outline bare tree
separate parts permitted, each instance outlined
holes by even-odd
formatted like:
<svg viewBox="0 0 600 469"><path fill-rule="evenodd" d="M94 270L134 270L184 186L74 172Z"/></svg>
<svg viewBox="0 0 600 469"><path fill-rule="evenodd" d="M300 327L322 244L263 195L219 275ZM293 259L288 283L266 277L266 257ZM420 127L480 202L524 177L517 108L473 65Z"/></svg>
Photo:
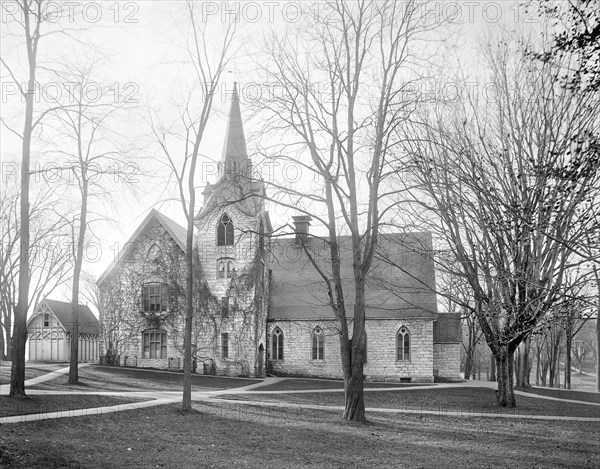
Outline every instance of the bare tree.
<svg viewBox="0 0 600 469"><path fill-rule="evenodd" d="M56 215L54 207L57 201L49 191L43 190L35 194L30 209L31 244L30 261L30 276L31 282L29 296L28 307L37 305L41 298L48 295L56 288L69 279L70 248L67 224ZM20 232L19 209L19 189L10 176L5 182L3 196L0 202L0 218L2 222L0 234L0 325L3 331L0 338L0 353L2 357L11 360L12 328L14 314L17 304L17 289L19 273L19 253Z"/></svg>
<svg viewBox="0 0 600 469"><path fill-rule="evenodd" d="M186 4L190 32L186 39L186 49L191 63L196 73L197 82L202 92L203 100L200 109L195 109L191 92L186 102L179 110L179 121L167 129L158 123L155 117L150 117L152 133L158 146L171 171L177 185L178 197L187 221L186 269L187 273L186 288L186 310L184 340L184 378L182 404L182 411L191 411L192 332L194 315L194 220L196 208L196 171L198 164L200 146L203 140L206 128L213 109L213 102L220 78L228 63L232 48L232 43L236 27L235 20L229 20L226 25L218 24L222 27L221 40L205 19L201 19L199 14L200 6L189 0ZM178 145L182 145L181 153L175 149Z"/></svg>
<svg viewBox="0 0 600 469"><path fill-rule="evenodd" d="M498 404L516 406L513 387L514 353L521 342L528 337L560 296L565 270L577 262L571 249L585 234L585 230L576 228L574 222L586 208L598 182L598 160L588 150L591 136L598 133L598 97L592 93L569 90L559 86L562 64L532 61L508 40L502 45L487 45L486 62L493 91L487 94L487 102L481 102L472 90L465 91L458 105L434 107L422 125L416 126L405 148L414 163L414 175L422 189L414 192L414 203L424 212L437 216L437 234L449 244L461 267L461 274L469 283L473 291L478 319L487 342L495 357L498 371Z"/></svg>
<svg viewBox="0 0 600 469"><path fill-rule="evenodd" d="M69 384L78 384L78 358L79 332L78 315L81 275L87 243L90 238L90 228L93 222L103 218L103 214L94 210L94 199L104 203L115 189L131 188L133 180L122 177L129 158L126 144L111 124L116 115L131 103L114 100L108 86L104 87L94 78L98 62L94 57L88 60L83 51L77 62L55 67L52 72L64 89L63 98L49 111L42 138L48 135L49 154L58 162L53 169L57 180L52 186L57 193L63 194L65 199L79 200L78 206L66 208L74 215L65 214L64 219L69 221L71 230L73 267L72 284L72 295L73 321L70 325L70 361ZM89 93L91 87L96 91L91 97Z"/></svg>
<svg viewBox="0 0 600 469"><path fill-rule="evenodd" d="M294 30L281 35L275 32L264 45L270 64L262 69L264 80L277 91L266 101L258 104L270 114L265 126L271 136L276 131L288 144L271 146L264 152L274 156L279 164L292 164L309 174L302 188L280 181L270 181L274 201L313 217L326 228L327 236L320 239L327 246L326 267L314 258L308 248L304 250L326 286L331 309L338 322L345 395L344 420L365 421L363 388L366 339L365 328L365 280L371 269L386 211L381 201L389 195L385 187L388 161L394 145L392 137L395 129L409 112L412 103L406 100L406 89L410 87L409 64L418 61L414 48L420 35L432 28L420 15L418 2L368 1L351 2L328 1L320 4L320 14L307 10ZM344 234L350 235L355 295L345 296L342 280L339 237Z"/></svg>
<svg viewBox="0 0 600 469"><path fill-rule="evenodd" d="M0 61L18 87L25 101L25 115L22 133L13 132L21 138L21 165L20 238L18 300L14 317L14 328L12 346L12 357L10 397L25 397L25 346L27 337L26 322L29 299L30 269L29 253L30 243L29 208L29 192L31 148L32 136L34 129L34 92L36 85L37 61L38 46L41 36L41 27L44 22L42 0L22 0L18 4L20 10L18 18L12 19L23 27L24 37L27 54L28 72L27 83L24 87L9 65L0 57Z"/></svg>
<svg viewBox="0 0 600 469"><path fill-rule="evenodd" d="M561 85L572 90L587 93L597 93L600 87L600 2L596 0L569 0L563 3L557 3L546 0L538 0L540 17L550 20L552 26L549 30L550 49L541 52L531 49L528 53L534 58L544 62L551 61L565 63L563 76L558 77ZM584 219L583 224L587 225L589 232L582 248L577 250L578 254L588 259L592 265L591 270L595 281L596 293L597 318L600 316L600 215L597 208L595 214ZM587 151L596 158L600 157L600 140L597 133L588 137ZM600 364L596 363L597 391L600 392ZM596 322L596 348L600 343L600 326ZM598 206L593 198L588 203Z"/></svg>
<svg viewBox="0 0 600 469"><path fill-rule="evenodd" d="M29 218L30 204L30 180L33 173L31 162L33 137L39 133L49 112L55 109L52 104L44 107L34 116L34 107L38 108L35 97L39 91L39 74L52 68L44 66L44 60L50 59L47 54L40 55L41 40L50 36L60 37L68 41L73 39L72 31L79 28L75 25L65 26L55 19L63 14L61 5L54 4L50 9L48 0L21 0L3 4L3 33L8 37L15 37L25 51L18 50L26 57L22 62L26 64L22 73L26 74L26 78L19 78L20 68L18 59L10 64L5 53L0 59L6 81L13 83L25 105L24 112L18 114L18 119L23 118L23 131L16 130L16 125L4 116L0 120L4 128L19 139L21 147L20 229L20 241L18 293L18 301L15 309L12 351L11 386L10 397L24 397L25 361L25 345L27 337L26 325L27 311L29 303L31 278L30 260L32 243ZM84 44L78 40L79 45Z"/></svg>

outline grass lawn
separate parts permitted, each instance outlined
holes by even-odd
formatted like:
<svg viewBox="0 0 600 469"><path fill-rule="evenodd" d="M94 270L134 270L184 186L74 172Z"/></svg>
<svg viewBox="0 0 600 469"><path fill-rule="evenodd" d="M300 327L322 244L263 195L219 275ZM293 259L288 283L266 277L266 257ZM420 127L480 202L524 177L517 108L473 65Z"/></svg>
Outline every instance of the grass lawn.
<svg viewBox="0 0 600 469"><path fill-rule="evenodd" d="M79 409L100 407L139 402L144 399L126 398L107 396L73 395L32 395L22 399L13 399L3 396L0 401L0 417L42 413L50 413L60 411L67 411Z"/></svg>
<svg viewBox="0 0 600 469"><path fill-rule="evenodd" d="M45 374L49 373L58 369L64 368L70 365L67 363L43 363L39 362L33 363L26 363L25 376L26 380ZM10 384L11 368L11 362L0 362L0 384Z"/></svg>
<svg viewBox="0 0 600 469"><path fill-rule="evenodd" d="M344 389L344 384L342 380L310 379L301 379L295 378L293 379L287 379L265 386L256 389L253 391L274 391L297 390L330 389ZM419 384L383 383L379 382L370 382L366 381L363 386L366 388L386 388L409 387L419 386ZM428 384L422 384L431 386L433 383Z"/></svg>
<svg viewBox="0 0 600 469"><path fill-rule="evenodd" d="M600 403L600 393L592 392L584 392L580 391L559 389L541 387L529 388L520 388L519 386L518 390L524 392L552 397L589 402Z"/></svg>
<svg viewBox="0 0 600 469"><path fill-rule="evenodd" d="M542 422L483 419L460 419L403 415L382 417L372 414L368 425L356 425L343 422L336 413L306 411L301 415L281 408L277 413L267 413L264 409L248 407L234 415L223 414L221 406L217 404L199 404L198 411L188 415L182 415L175 404L100 416L33 422L3 426L0 435L0 467L52 468L57 467L114 468L161 467L170 468L226 467L297 468L449 467L508 467L512 468L555 467L595 468L600 466L600 431L597 425L575 422Z"/></svg>
<svg viewBox="0 0 600 469"><path fill-rule="evenodd" d="M92 365L79 369L79 379L82 384L75 386L67 384L67 376L62 376L50 381L38 384L29 388L30 389L65 391L79 390L92 391L146 391L150 390L161 391L181 391L183 384L183 374L176 372L167 372L136 368L114 367ZM192 375L192 390L219 390L240 387L260 382L260 380L256 380L240 378L225 378L213 376L197 375Z"/></svg>
<svg viewBox="0 0 600 469"><path fill-rule="evenodd" d="M497 405L494 390L487 388L442 388L434 389L391 391L365 391L365 407L437 411L441 414L448 411L457 411L465 414L478 413L482 412L487 413L517 415L552 415L563 416L600 417L600 407L583 404L576 404L526 397L517 395L517 408L504 408ZM326 406L344 406L344 393L316 393L286 394L267 394L263 395L256 393L241 395L223 395L223 399L248 400L266 402L286 402L292 405L297 404L316 404Z"/></svg>

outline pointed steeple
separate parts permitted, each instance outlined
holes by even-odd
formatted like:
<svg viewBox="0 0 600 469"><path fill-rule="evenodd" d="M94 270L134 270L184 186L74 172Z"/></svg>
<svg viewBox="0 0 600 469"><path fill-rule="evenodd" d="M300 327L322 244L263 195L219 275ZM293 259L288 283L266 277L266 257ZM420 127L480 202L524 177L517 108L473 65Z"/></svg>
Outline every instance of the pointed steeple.
<svg viewBox="0 0 600 469"><path fill-rule="evenodd" d="M227 128L223 152L222 159L223 163L232 158L238 160L243 161L248 157L247 152L239 101L239 97L237 89L237 83L234 83L234 87L231 102Z"/></svg>

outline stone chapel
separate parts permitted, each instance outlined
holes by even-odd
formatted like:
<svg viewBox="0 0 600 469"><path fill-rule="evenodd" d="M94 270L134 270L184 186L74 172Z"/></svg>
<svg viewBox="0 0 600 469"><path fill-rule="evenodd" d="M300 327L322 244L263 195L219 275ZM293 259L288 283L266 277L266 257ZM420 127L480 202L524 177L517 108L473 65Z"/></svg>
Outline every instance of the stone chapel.
<svg viewBox="0 0 600 469"><path fill-rule="evenodd" d="M248 155L238 95L234 87L222 156L218 168L218 179L203 190L203 204L195 218L193 351L197 373L237 376L261 377L267 374L327 378L342 378L337 320L327 302L327 292L320 275L311 263L305 251L306 245L323 270L327 271L327 255L324 241L310 235L311 218L303 215L294 216L286 235L271 236L273 229L265 204L266 184L252 177L252 162ZM383 234L367 285L366 312L367 358L365 373L368 380L407 382L427 382L459 379L461 330L459 315L438 313L431 234L420 233ZM179 369L183 367L183 337L185 309L185 276L186 229L153 208L133 234L118 257L98 280L101 306L100 317L103 333L100 342L101 361L129 366ZM345 298L352 299L353 289L349 239L339 239L345 279Z"/></svg>

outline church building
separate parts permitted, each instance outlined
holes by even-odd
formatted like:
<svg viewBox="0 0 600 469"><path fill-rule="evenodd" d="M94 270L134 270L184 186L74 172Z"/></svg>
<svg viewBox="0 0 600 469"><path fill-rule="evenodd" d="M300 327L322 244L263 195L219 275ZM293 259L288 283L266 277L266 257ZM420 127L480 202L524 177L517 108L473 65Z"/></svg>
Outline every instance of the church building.
<svg viewBox="0 0 600 469"><path fill-rule="evenodd" d="M311 218L304 215L293 216L287 230L277 230L276 237L265 205L266 189L264 183L251 177L253 168L247 151L237 90L234 89L222 157L218 166L218 179L203 190L203 205L195 217L193 352L198 373L234 376L262 377L268 374L291 376L342 378L338 324L328 303L327 292L321 276L310 260L316 261L323 273L328 271L326 242L310 233ZM458 315L438 313L430 233L383 234L367 281L366 310L367 360L364 371L368 380L407 382L431 382L435 379L459 380L461 329ZM101 306L100 317L103 333L100 343L102 362L130 366L179 369L183 367L183 337L186 299L186 229L153 208L131 237L118 257L98 280ZM349 238L339 239L347 311L352 315L353 281Z"/></svg>

